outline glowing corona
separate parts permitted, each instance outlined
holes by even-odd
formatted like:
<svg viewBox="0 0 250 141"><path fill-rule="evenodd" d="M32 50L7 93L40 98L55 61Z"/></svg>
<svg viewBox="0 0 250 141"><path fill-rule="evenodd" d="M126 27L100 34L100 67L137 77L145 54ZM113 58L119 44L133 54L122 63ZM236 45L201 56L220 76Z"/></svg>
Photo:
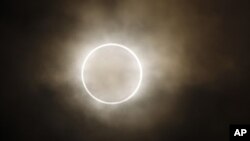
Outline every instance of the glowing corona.
<svg viewBox="0 0 250 141"><path fill-rule="evenodd" d="M82 75L82 82L85 89L90 96L97 101L106 104L119 104L127 101L134 96L137 92L141 84L143 74L142 67L142 66L138 58L134 52L127 47L123 45L114 43L108 43L99 46L95 48L90 52L89 53L86 57L83 63L81 77ZM139 78L137 85L132 93L127 97L119 101L105 101L98 98L91 92L90 91L87 86L85 82L84 74L85 68L85 66L89 58L93 53L102 48L108 47L110 46L117 47L125 50L131 54L135 59L138 65L139 71L140 72L139 75L140 75Z"/></svg>

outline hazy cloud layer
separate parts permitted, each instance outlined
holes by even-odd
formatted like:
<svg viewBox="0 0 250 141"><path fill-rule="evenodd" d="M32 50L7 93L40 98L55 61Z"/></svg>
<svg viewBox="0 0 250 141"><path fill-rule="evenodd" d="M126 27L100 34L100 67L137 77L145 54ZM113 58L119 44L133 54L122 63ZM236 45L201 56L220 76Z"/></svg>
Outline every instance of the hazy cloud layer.
<svg viewBox="0 0 250 141"><path fill-rule="evenodd" d="M11 74L4 76L6 88L4 90L2 106L5 114L3 119L6 130L6 137L21 140L142 140L182 140L186 139L201 140L201 136L207 136L209 140L217 137L221 140L227 140L228 125L232 123L249 123L249 113L247 107L250 99L248 87L249 68L249 33L247 8L248 2L218 1L204 1L194 0L190 1L162 0L153 1L147 0L107 0L103 1L99 0L83 1L73 0L63 1L27 1L7 3L4 9L1 25L3 33L3 58L7 61L3 65L7 67L3 74ZM144 72L142 86L136 96L128 102L115 106L104 105L96 102L87 94L83 87L80 74L83 61L88 52L96 46L109 42L114 42L126 45L136 52L142 63Z"/></svg>

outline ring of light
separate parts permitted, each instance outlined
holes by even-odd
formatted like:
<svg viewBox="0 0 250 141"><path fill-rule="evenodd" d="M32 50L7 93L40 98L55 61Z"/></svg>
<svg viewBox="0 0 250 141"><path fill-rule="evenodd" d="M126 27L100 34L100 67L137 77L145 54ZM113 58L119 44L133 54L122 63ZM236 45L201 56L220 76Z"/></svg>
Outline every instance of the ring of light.
<svg viewBox="0 0 250 141"><path fill-rule="evenodd" d="M93 49L86 57L83 63L81 77L82 75L82 82L85 89L90 96L97 101L106 104L119 104L124 102L128 100L134 96L138 90L141 84L143 71L142 70L142 66L138 58L134 52L127 47L123 45L114 43L108 43L99 46ZM109 47L107 46L112 46L121 48L129 52L135 59L138 65L140 74L139 75L139 80L136 87L132 93L127 97L119 101L115 101L109 102L111 101L105 101L98 98L91 93L87 86L85 82L84 74L85 66L89 58L93 53L99 49L106 47Z"/></svg>

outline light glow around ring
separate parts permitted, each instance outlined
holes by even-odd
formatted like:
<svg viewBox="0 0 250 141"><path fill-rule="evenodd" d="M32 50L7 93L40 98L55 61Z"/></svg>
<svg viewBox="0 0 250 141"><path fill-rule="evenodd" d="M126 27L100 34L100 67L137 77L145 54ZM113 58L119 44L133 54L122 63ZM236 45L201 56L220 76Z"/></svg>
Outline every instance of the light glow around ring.
<svg viewBox="0 0 250 141"><path fill-rule="evenodd" d="M90 96L97 101L106 104L119 104L125 102L134 96L137 92L140 87L142 80L143 73L142 69L142 65L141 65L140 61L134 52L127 47L123 45L114 43L108 43L99 46L95 48L90 52L88 54L85 59L83 63L81 77L82 75L82 82L85 89ZM100 49L105 47L109 47L110 46L117 47L125 50L131 54L135 59L138 65L140 74L139 79L139 80L136 87L132 93L127 97L119 101L105 101L98 98L92 93L90 91L87 86L85 82L84 74L85 68L85 66L90 56L95 52Z"/></svg>

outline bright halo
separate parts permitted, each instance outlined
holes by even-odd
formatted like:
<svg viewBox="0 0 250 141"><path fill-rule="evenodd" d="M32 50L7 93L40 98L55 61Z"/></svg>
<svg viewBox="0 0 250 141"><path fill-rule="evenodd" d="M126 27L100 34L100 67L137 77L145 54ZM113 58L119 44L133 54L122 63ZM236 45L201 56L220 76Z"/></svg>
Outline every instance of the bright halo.
<svg viewBox="0 0 250 141"><path fill-rule="evenodd" d="M137 92L141 84L143 72L142 70L142 66L138 58L134 52L127 47L123 45L114 43L108 43L99 46L95 48L90 52L88 54L85 59L83 63L81 77L82 75L82 82L85 89L90 96L97 101L106 104L119 104L127 101L134 96ZM84 72L85 70L85 66L89 58L93 53L102 48L109 47L107 46L111 46L120 48L125 50L131 54L133 56L137 63L139 70L139 79L137 85L130 95L123 99L119 101L111 101L113 102L105 101L103 100L98 98L91 92L90 91L85 82Z"/></svg>

